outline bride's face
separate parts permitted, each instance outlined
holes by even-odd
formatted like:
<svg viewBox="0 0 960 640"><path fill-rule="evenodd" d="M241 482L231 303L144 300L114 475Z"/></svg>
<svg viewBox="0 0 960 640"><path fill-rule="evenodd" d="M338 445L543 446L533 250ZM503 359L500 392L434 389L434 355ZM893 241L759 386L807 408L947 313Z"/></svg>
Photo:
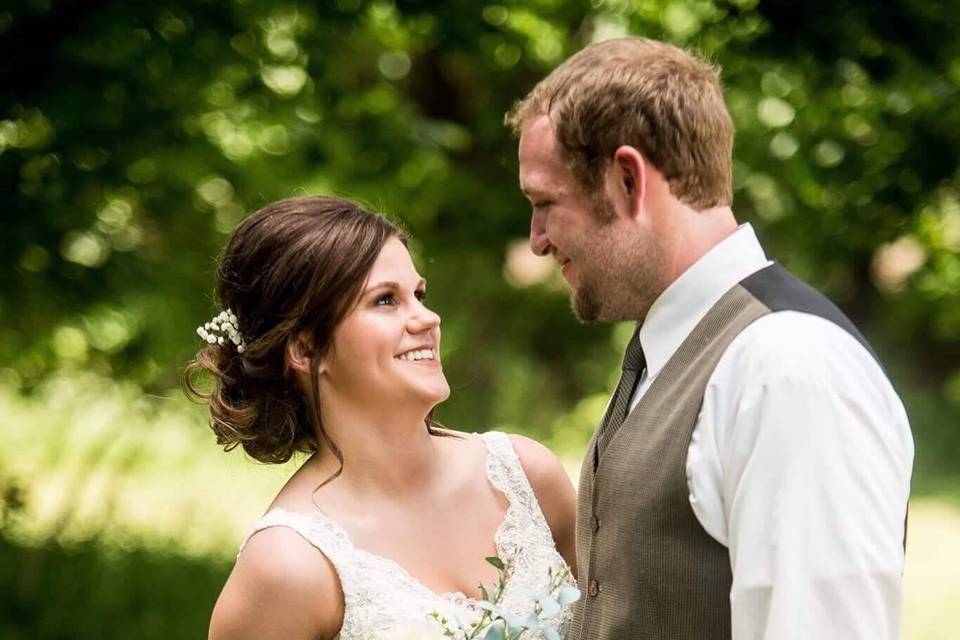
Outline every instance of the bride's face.
<svg viewBox="0 0 960 640"><path fill-rule="evenodd" d="M399 239L391 238L384 246L369 274L356 306L344 319L334 332L332 344L322 368L323 379L334 393L364 403L416 403L431 407L449 397L449 388L441 367L439 350L440 336L440 317L424 305L425 282L414 266L407 249Z"/></svg>

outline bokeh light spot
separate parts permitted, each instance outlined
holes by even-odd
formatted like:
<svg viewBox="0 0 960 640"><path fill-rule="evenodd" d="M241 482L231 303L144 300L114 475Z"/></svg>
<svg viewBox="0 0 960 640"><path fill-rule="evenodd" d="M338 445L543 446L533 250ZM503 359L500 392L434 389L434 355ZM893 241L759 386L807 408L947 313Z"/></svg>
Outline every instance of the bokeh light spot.
<svg viewBox="0 0 960 640"><path fill-rule="evenodd" d="M766 97L757 105L757 115L760 121L769 127L776 128L784 127L790 124L794 119L796 113L794 108L787 102L781 99L773 97Z"/></svg>

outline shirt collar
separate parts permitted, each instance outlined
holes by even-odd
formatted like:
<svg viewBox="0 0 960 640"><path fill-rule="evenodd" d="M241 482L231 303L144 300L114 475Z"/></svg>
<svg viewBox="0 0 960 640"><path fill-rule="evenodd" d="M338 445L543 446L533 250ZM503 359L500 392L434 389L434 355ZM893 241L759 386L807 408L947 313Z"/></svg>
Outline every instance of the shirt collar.
<svg viewBox="0 0 960 640"><path fill-rule="evenodd" d="M659 372L699 322L724 294L743 279L770 264L750 224L743 224L733 233L711 249L665 289L652 305L640 329L640 338L647 364L647 377L651 378Z"/></svg>

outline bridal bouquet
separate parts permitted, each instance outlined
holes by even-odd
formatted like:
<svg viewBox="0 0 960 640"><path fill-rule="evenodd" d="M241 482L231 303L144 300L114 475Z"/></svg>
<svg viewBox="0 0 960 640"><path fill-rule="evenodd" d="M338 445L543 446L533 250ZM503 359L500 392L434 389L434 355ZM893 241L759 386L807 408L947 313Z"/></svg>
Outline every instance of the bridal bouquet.
<svg viewBox="0 0 960 640"><path fill-rule="evenodd" d="M429 616L439 627L445 640L520 640L538 632L547 640L560 640L560 634L551 626L544 626L543 621L559 614L563 608L577 601L581 594L577 588L566 584L571 574L569 568L556 571L550 567L548 586L542 593L525 593L530 609L521 615L503 608L503 598L512 563L493 556L485 559L499 571L497 585L492 590L480 585L482 599L476 605L482 610L480 618L473 623L464 624L459 621L451 621L435 612Z"/></svg>
<svg viewBox="0 0 960 640"><path fill-rule="evenodd" d="M513 559L503 560L498 557L490 557L485 560L498 570L497 584L490 588L480 584L481 600L474 601L476 610L469 623L458 619L451 620L436 610L422 620L391 627L387 636L373 632L367 640L535 640L561 640L561 635L556 629L558 614L581 597L580 591L570 584L571 572L567 566L560 570L549 568L547 586L540 592L513 586L509 591L509 609L505 603L508 580L513 567Z"/></svg>

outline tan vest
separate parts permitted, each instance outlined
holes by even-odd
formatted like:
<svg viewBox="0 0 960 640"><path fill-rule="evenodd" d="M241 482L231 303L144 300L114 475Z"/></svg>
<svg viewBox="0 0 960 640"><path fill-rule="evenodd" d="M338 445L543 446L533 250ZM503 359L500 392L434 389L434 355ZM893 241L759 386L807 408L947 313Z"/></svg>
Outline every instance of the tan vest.
<svg viewBox="0 0 960 640"><path fill-rule="evenodd" d="M685 468L687 453L708 380L729 343L751 322L771 312L791 309L822 316L838 324L868 347L859 333L831 302L774 263L735 286L717 302L676 351L611 440L595 466L596 433L591 443L581 471L576 537L581 599L576 608L569 640L697 640L730 639L731 633L729 596L732 580L728 550L705 532L690 507Z"/></svg>

